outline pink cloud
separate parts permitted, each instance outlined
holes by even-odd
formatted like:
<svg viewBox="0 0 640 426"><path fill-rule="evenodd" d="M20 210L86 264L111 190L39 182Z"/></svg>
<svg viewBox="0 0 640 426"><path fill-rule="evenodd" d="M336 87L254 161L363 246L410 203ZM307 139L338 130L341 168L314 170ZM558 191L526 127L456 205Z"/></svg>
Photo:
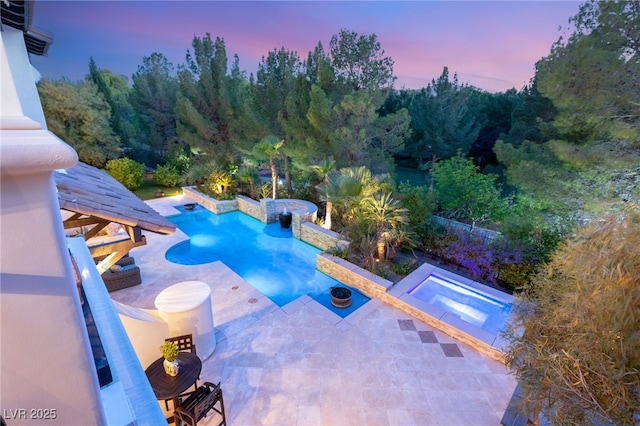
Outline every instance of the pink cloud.
<svg viewBox="0 0 640 426"><path fill-rule="evenodd" d="M98 65L131 76L144 57L154 52L161 52L176 65L183 63L194 36L203 37L208 32L225 40L229 61L238 53L242 68L254 73L261 58L270 51L282 47L297 52L302 60L320 41L328 52L330 38L344 28L363 34L375 33L386 54L394 59L398 87L421 87L440 75L444 66L448 66L451 74L457 72L461 83L469 83L490 91L502 91L512 87L519 88L533 76L535 62L548 53L551 45L560 36L556 28L578 11L578 2L452 2L436 1L414 2L303 2L149 1L77 2L37 1L35 12L36 27L54 32L55 39L48 58L37 61L47 79L50 73L65 75L86 73L86 68L79 70L77 64L88 61L89 56L94 56Z"/></svg>

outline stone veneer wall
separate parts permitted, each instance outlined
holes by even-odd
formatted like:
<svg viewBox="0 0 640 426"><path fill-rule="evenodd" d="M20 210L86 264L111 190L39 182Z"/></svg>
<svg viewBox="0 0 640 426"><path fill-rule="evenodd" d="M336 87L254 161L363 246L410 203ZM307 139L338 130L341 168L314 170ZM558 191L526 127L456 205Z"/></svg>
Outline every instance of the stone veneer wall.
<svg viewBox="0 0 640 426"><path fill-rule="evenodd" d="M317 213L318 207L313 203L308 201L295 199L278 199L275 201L276 207L276 211L278 214L283 212L285 208L291 213L297 213L303 216L302 221L305 222L309 221L314 222L317 218Z"/></svg>
<svg viewBox="0 0 640 426"><path fill-rule="evenodd" d="M320 271L349 286L356 288L370 298L378 298L385 301L387 290L393 286L392 282L376 275L344 259L325 253L318 253L316 261L316 268Z"/></svg>
<svg viewBox="0 0 640 426"><path fill-rule="evenodd" d="M278 217L276 209L276 204L274 200L270 198L264 198L260 200L261 217L260 220L265 223L272 223L278 220Z"/></svg>
<svg viewBox="0 0 640 426"><path fill-rule="evenodd" d="M193 187L183 187L182 189L185 196L193 200L209 210L217 214L222 214L238 210L238 203L237 199L231 200L224 200L220 201L210 197L198 191Z"/></svg>
<svg viewBox="0 0 640 426"><path fill-rule="evenodd" d="M388 293L394 287L393 283L341 258L325 253L317 254L316 268L320 271L349 286L354 287L370 298L377 298L390 305L467 344L473 347L479 351L500 362L505 363L504 353L500 350L483 341L463 332L458 329L435 318Z"/></svg>
<svg viewBox="0 0 640 426"><path fill-rule="evenodd" d="M342 247L346 247L350 244L341 235L333 231L321 227L311 222L300 222L298 228L296 222L296 214L293 215L294 237L297 229L299 229L300 236L298 238L322 250L327 250L337 246Z"/></svg>
<svg viewBox="0 0 640 426"><path fill-rule="evenodd" d="M240 211L258 220L262 220L263 216L261 210L261 204L257 201L245 196L237 195L236 199L238 203L238 207Z"/></svg>

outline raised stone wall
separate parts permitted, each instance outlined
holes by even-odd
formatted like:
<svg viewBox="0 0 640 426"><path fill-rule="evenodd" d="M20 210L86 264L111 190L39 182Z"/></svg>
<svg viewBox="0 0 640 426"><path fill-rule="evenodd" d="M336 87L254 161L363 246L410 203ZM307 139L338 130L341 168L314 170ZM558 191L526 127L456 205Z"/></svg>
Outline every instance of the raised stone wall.
<svg viewBox="0 0 640 426"><path fill-rule="evenodd" d="M316 269L349 286L356 288L366 295L371 298L378 298L386 301L387 295L387 290L393 286L392 282L376 275L352 263L338 257L325 253L319 253L316 258Z"/></svg>
<svg viewBox="0 0 640 426"><path fill-rule="evenodd" d="M245 196L237 196L236 199L238 203L238 207L240 211L258 220L263 220L263 215L261 209L261 204L257 201Z"/></svg>
<svg viewBox="0 0 640 426"><path fill-rule="evenodd" d="M222 214L238 210L238 203L237 199L220 201L201 193L192 187L183 187L182 189L185 196L200 204L207 209L217 214Z"/></svg>
<svg viewBox="0 0 640 426"><path fill-rule="evenodd" d="M274 200L270 198L264 198L260 200L260 204L261 212L262 216L260 220L265 223L272 223L278 220L278 217L276 209L276 204Z"/></svg>
<svg viewBox="0 0 640 426"><path fill-rule="evenodd" d="M317 219L317 212L318 208L315 204L308 201L296 199L276 199L276 211L278 214L283 212L285 208L291 213L297 213L302 215L301 222L314 221Z"/></svg>
<svg viewBox="0 0 640 426"><path fill-rule="evenodd" d="M342 236L334 231L328 230L310 222L304 222L299 224L300 234L300 239L322 250L326 250L338 246L344 247L348 246L348 242L342 238Z"/></svg>

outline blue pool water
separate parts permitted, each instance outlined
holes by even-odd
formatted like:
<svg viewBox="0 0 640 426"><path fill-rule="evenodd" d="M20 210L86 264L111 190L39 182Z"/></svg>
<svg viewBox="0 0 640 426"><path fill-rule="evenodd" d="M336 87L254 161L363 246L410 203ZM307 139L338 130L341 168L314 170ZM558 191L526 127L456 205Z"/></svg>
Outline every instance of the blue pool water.
<svg viewBox="0 0 640 426"><path fill-rule="evenodd" d="M352 288L352 306L348 308L334 308L330 302L329 289L334 286L347 286L316 270L316 256L320 250L291 236L291 229L282 229L278 222L267 225L241 212L234 212L217 215L196 204L195 210L187 211L181 206L176 206L182 213L168 218L182 231L189 236L189 240L174 245L165 254L166 259L177 264L194 265L221 261L279 306L283 306L303 295L308 295L343 318L368 301L368 298Z"/></svg>
<svg viewBox="0 0 640 426"><path fill-rule="evenodd" d="M493 334L497 334L503 327L511 310L512 304L498 300L462 284L453 282L435 275L431 275L407 293L416 298L450 313L457 315L463 320Z"/></svg>

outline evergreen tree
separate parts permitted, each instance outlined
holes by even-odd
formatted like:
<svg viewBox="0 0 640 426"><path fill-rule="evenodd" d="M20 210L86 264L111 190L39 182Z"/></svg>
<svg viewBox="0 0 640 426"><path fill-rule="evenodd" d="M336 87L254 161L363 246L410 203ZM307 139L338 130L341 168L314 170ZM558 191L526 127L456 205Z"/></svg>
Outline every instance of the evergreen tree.
<svg viewBox="0 0 640 426"><path fill-rule="evenodd" d="M110 125L110 107L94 83L85 81L73 83L63 79L56 81L42 80L37 86L49 130L66 142L75 149L81 161L97 167L103 167L108 160L118 158L121 152L119 139L114 133Z"/></svg>
<svg viewBox="0 0 640 426"><path fill-rule="evenodd" d="M550 54L536 64L536 75L540 92L552 100L560 111L555 123L566 138L576 143L606 138L622 138L640 144L637 128L640 117L640 3L624 1L601 1L589 0L580 6L578 14L569 20L575 25L575 30L566 41L561 37L553 46Z"/></svg>
<svg viewBox="0 0 640 426"><path fill-rule="evenodd" d="M179 82L176 105L177 125L177 133L189 146L193 154L221 159L222 163L232 161L234 137L241 132L242 123L238 122L234 112L229 85L230 81L227 71L227 56L224 40L218 37L213 42L208 32L204 38L194 37L192 45L194 52L188 51L186 57L186 66L181 67L178 74Z"/></svg>
<svg viewBox="0 0 640 426"><path fill-rule="evenodd" d="M300 93L295 90L296 83L302 72L302 64L296 52L291 52L283 48L269 52L267 56L263 57L258 69L253 91L254 95L254 104L258 111L262 124L265 128L264 133L271 134L283 139L287 142L283 151L286 192L292 192L290 164L290 156L295 155L297 151L293 145L292 141L288 140L285 128L292 129L289 124L291 108L291 119L296 120L299 116L299 112L296 107L295 97ZM290 145L292 149L287 149Z"/></svg>
<svg viewBox="0 0 640 426"><path fill-rule="evenodd" d="M466 155L479 134L480 126L476 118L471 113L469 101L475 89L458 84L457 74L450 82L448 69L446 66L438 80L433 80L427 87L415 94L410 103L409 108L413 132L413 138L408 147L408 153L422 163L439 159L446 159L455 156L458 151Z"/></svg>
<svg viewBox="0 0 640 426"><path fill-rule="evenodd" d="M177 139L175 106L176 108L177 79L171 63L161 53L153 53L149 56L144 57L142 65L138 66L137 72L132 76L133 84L131 94L131 102L135 107L144 135L144 141L148 148L150 164L154 165L162 163L171 150L171 146Z"/></svg>
<svg viewBox="0 0 640 426"><path fill-rule="evenodd" d="M89 63L89 74L86 78L95 84L99 93L101 93L107 103L110 107L110 124L115 135L121 136L121 125L120 121L121 117L119 106L114 99L111 89L105 80L101 72L98 68L93 58L91 56Z"/></svg>

